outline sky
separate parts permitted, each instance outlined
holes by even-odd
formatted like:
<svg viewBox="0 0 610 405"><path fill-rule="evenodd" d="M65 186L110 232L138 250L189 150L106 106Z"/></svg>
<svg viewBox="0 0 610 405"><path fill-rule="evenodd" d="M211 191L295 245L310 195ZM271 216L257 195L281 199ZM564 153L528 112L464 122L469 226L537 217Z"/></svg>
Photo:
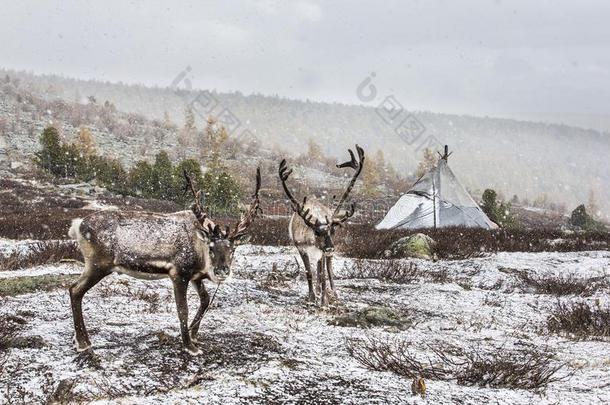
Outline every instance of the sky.
<svg viewBox="0 0 610 405"><path fill-rule="evenodd" d="M193 87L324 101L366 104L358 95L358 86L373 73L374 88L382 95L394 95L406 109L463 114L549 119L569 123L583 119L584 126L610 130L610 23L610 2L604 1L411 0L389 1L310 0L146 1L20 1L4 1L0 7L0 67L82 78L166 86L188 66Z"/></svg>

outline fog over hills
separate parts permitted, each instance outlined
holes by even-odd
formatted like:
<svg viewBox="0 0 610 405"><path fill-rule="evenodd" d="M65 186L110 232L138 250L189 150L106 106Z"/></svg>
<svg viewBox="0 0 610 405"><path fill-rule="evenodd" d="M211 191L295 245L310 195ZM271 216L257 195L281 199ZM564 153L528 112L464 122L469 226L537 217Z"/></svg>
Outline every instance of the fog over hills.
<svg viewBox="0 0 610 405"><path fill-rule="evenodd" d="M610 212L610 167L607 156L610 145L610 134L570 126L486 117L444 114L416 111L402 112L395 121L389 118L396 110L376 108L382 104L387 107L392 100L384 99L389 94L379 94L374 100L357 105L303 101L263 95L244 95L238 92L226 93L185 89L184 82L177 78L178 86L164 88L80 80L51 75L42 75L4 70L0 74L19 78L23 87L44 98L83 102L93 95L99 104L109 100L121 111L139 113L153 119L164 120L166 113L177 126L183 126L185 109L192 99L200 129L207 114L228 118L227 111L240 123L232 135L239 136L247 130L264 143L295 154L303 151L310 139L315 139L329 155L343 156L345 149L357 142L371 152L381 149L387 160L402 172L413 172L422 155L422 142L427 142L436 149L447 143L453 152L449 163L468 190L479 195L486 188L495 188L507 198L517 195L521 199L535 200L546 196L551 201L565 204L568 209L586 202L592 191L605 216ZM401 137L394 128L405 117L410 117L405 123L412 124Z"/></svg>

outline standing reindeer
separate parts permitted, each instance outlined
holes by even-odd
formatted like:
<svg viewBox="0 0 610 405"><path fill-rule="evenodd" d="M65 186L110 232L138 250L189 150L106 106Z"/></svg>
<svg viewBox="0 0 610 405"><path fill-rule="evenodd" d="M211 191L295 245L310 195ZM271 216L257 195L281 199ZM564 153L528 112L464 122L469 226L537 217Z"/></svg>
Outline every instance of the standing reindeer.
<svg viewBox="0 0 610 405"><path fill-rule="evenodd" d="M121 273L143 279L157 279L168 278L172 281L180 325L181 335L185 350L194 356L201 353L195 344L201 320L209 304L209 296L202 281L207 279L217 283L230 276L235 247L255 218L259 210L260 169L257 169L255 190L252 203L232 230L228 225L224 230L207 217L201 203L201 190L195 191L194 183L185 171L187 192L189 187L196 199L190 210L167 214L130 211L105 211L92 214L82 219L75 219L68 234L77 241L85 261L84 271L78 280L69 288L75 331L76 350L80 352L90 348L91 344L82 316L82 301L84 294L101 280L113 272ZM188 321L187 290L190 281L196 289L200 299L200 306L190 325Z"/></svg>
<svg viewBox="0 0 610 405"><path fill-rule="evenodd" d="M362 170L365 158L363 149L356 144L358 160L351 149L348 150L351 158L350 160L336 166L340 168L350 167L355 171L347 187L334 210L326 206L314 197L304 198L302 203L299 203L289 190L286 181L292 172L292 168L290 171L284 158L279 165L279 175L285 193L291 202L292 208L294 212L289 222L289 234L292 241L298 250L305 267L309 291L309 298L310 302L316 302L316 295L314 291L311 264L313 262L317 263L317 281L318 291L321 295L321 304L324 305L329 301L326 286L326 272L334 300L337 296L334 285L334 278L332 268L332 260L334 252L333 238L336 226L340 226L355 213L355 204L350 204L344 211L342 208L356 181Z"/></svg>

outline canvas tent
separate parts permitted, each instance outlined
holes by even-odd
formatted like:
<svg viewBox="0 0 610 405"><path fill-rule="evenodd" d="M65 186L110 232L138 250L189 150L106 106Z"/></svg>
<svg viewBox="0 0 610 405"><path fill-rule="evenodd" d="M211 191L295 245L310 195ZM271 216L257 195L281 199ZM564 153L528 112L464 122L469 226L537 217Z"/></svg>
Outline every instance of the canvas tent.
<svg viewBox="0 0 610 405"><path fill-rule="evenodd" d="M474 227L489 229L494 229L499 227L489 219L459 182L447 163L449 155L447 146L445 146L445 152L438 161L437 165L419 179L407 193L403 195L390 209L380 223L376 225L376 229L395 229L406 228L410 229L423 228L435 228L455 226Z"/></svg>

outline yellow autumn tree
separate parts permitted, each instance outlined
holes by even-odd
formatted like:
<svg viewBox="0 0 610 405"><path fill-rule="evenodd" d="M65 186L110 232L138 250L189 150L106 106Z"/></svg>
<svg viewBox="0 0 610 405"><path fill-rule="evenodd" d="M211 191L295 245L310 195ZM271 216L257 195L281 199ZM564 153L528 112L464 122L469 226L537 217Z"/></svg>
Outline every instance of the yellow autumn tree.
<svg viewBox="0 0 610 405"><path fill-rule="evenodd" d="M96 154L96 144L93 136L91 132L88 128L84 127L80 127L76 141L76 145L79 150L85 155L90 156Z"/></svg>
<svg viewBox="0 0 610 405"><path fill-rule="evenodd" d="M420 161L416 170L416 177L419 178L425 174L431 169L437 165L438 159L434 152L429 148L425 148L423 152L423 157L421 161Z"/></svg>
<svg viewBox="0 0 610 405"><path fill-rule="evenodd" d="M381 174L381 169L379 165L377 160L377 156L368 156L361 175L362 181L362 191L366 196L371 197L375 197L379 195L379 190L378 188L380 184Z"/></svg>
<svg viewBox="0 0 610 405"><path fill-rule="evenodd" d="M222 149L228 140L229 136L228 132L224 126L218 124L217 120L213 117L208 118L205 130L205 135L210 151L210 157L216 159L220 156Z"/></svg>
<svg viewBox="0 0 610 405"><path fill-rule="evenodd" d="M320 145L312 139L310 138L308 142L308 145L307 158L317 162L321 161L324 157L324 154Z"/></svg>

